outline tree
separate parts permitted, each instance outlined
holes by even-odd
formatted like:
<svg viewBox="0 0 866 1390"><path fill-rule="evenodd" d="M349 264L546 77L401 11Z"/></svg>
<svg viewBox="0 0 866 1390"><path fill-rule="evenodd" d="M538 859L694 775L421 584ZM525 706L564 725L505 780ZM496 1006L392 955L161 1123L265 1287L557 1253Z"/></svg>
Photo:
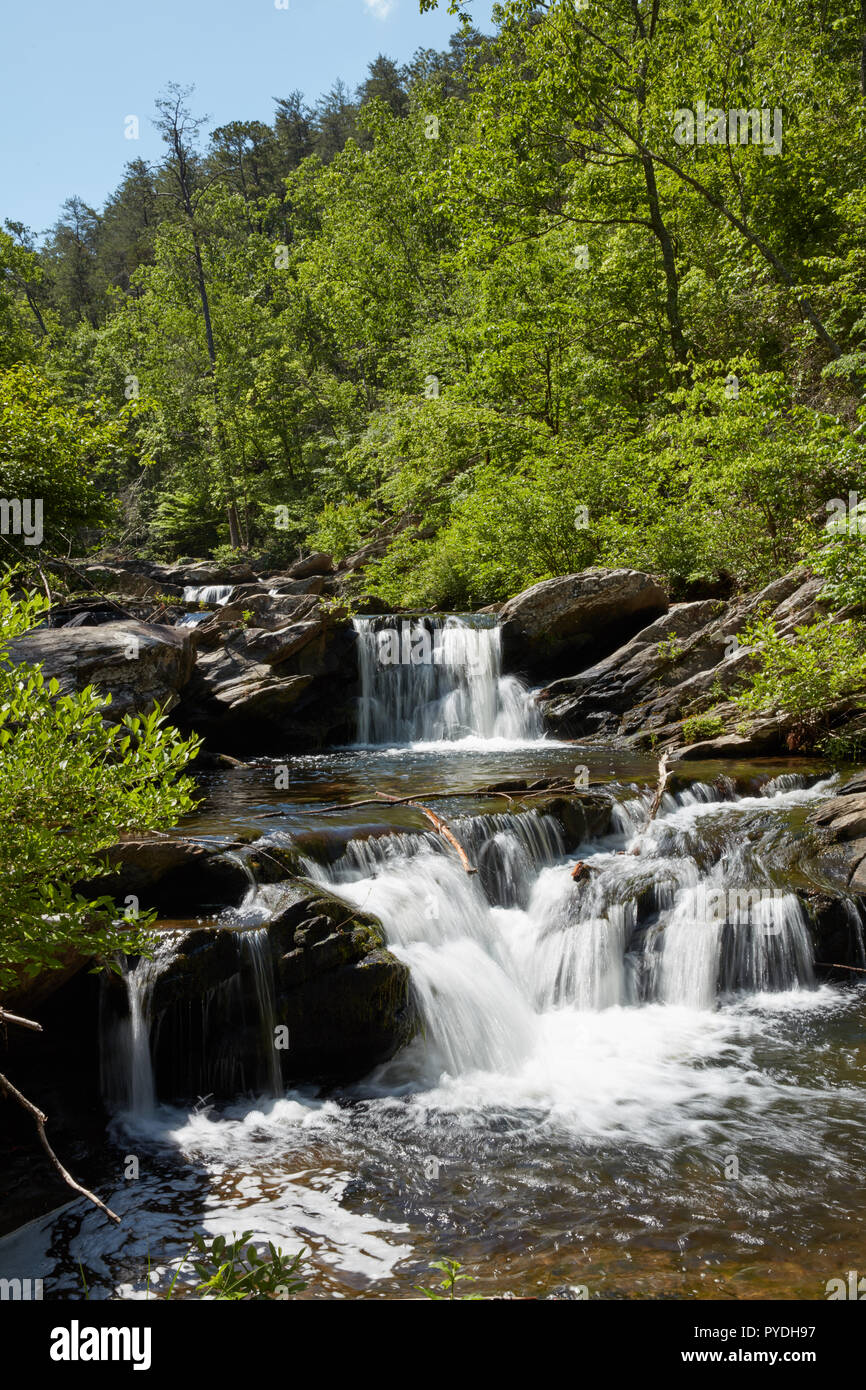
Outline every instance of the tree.
<svg viewBox="0 0 866 1390"><path fill-rule="evenodd" d="M108 523L116 515L116 505L102 489L124 447L124 422L97 399L80 404L71 403L34 365L22 363L0 374L0 497L42 503L42 536L49 546L65 550L80 529Z"/></svg>

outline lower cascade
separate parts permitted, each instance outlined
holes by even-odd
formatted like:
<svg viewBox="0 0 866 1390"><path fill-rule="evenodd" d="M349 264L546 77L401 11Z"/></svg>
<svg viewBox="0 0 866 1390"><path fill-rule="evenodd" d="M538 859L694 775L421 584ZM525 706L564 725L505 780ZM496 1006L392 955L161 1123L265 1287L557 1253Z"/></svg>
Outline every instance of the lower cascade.
<svg viewBox="0 0 866 1390"><path fill-rule="evenodd" d="M360 686L357 738L361 745L387 745L431 742L446 743L476 739L518 742L541 738L541 718L532 696L516 677L502 674L501 635L497 624L472 615L411 620L381 617L353 619L358 641Z"/></svg>
<svg viewBox="0 0 866 1390"><path fill-rule="evenodd" d="M665 794L658 817L649 821L649 793L614 803L611 834L566 853L563 830L553 816L536 811L457 817L449 822L477 872L469 875L444 840L431 832L391 834L349 841L341 857L328 865L307 859L307 874L350 904L380 918L391 952L408 967L424 1034L389 1066L394 1075L428 1084L440 1076L518 1072L539 1045L539 1031L554 1013L581 1014L654 1005L708 1010L727 997L814 988L812 948L806 915L796 895L773 883L762 869L761 837L772 834L773 813L814 794L793 787L763 796L730 799L709 785L697 784L675 795ZM108 1047L126 1078L118 1085L116 1065L108 1091L136 1114L150 1114L156 1102L150 1052L165 1028L171 1029L177 1083L188 1092L218 1076L228 1085L276 1096L284 1090L276 1047L275 988L267 922L280 897L277 887L257 887L252 875L242 907L228 914L237 946L235 970L228 980L201 1000L202 1020L197 1033L175 1015L153 1018L151 993L173 956L171 932L157 942L153 959L142 959L126 975L129 1011ZM252 1029L259 1042L255 1076L245 1071L230 1043L237 1029ZM208 1058L196 1060L189 1051L194 1034ZM575 880L575 856L585 869Z"/></svg>
<svg viewBox="0 0 866 1390"><path fill-rule="evenodd" d="M538 1042L538 1027L550 1011L582 1012L656 1004L711 1009L722 996L813 988L812 946L806 915L796 896L774 885L761 868L760 839L767 808L804 796L802 791L722 802L712 787L700 786L675 796L665 795L659 817L648 824L649 795L618 807L619 830L602 841L575 851L587 866L587 879L576 882L556 823L537 813L456 819L451 824L480 869L472 878L432 835L403 835L350 843L343 858L326 870L308 865L344 897L381 917L392 950L409 965L426 1024L425 1075L512 1070L528 1057ZM753 820L754 840L743 840L743 825Z"/></svg>

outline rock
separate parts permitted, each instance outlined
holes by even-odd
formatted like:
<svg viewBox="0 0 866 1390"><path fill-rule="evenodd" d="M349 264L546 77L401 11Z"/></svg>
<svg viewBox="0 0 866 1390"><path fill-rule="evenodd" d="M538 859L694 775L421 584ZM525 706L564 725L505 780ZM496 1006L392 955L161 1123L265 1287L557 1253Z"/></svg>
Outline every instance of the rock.
<svg viewBox="0 0 866 1390"><path fill-rule="evenodd" d="M212 616L195 629L195 642L197 649L214 648L225 639L227 630L231 628L242 629L249 620L257 629L274 630L291 622L309 619L322 612L316 596L302 596L282 595L276 597L266 594L251 594L247 599L237 602L231 602L216 609ZM252 613L252 619L246 620L243 613Z"/></svg>
<svg viewBox="0 0 866 1390"><path fill-rule="evenodd" d="M718 758L760 756L773 751L779 747L783 725L776 717L752 721L746 734L728 734L675 748L669 755L669 762L714 759Z"/></svg>
<svg viewBox="0 0 866 1390"><path fill-rule="evenodd" d="M629 642L579 674L555 681L540 692L546 722L551 729L575 737L603 730L613 732L619 728L619 716L640 701L646 687L664 676L671 662L663 653L665 644L670 648L675 643L681 646L719 614L720 604L714 601L701 601L696 603L676 605L669 612L639 631ZM694 670L701 669L700 663L694 662ZM718 655L724 651L720 645Z"/></svg>
<svg viewBox="0 0 866 1390"><path fill-rule="evenodd" d="M286 1026L288 1048L274 1051L285 1084L351 1082L391 1057L412 1039L419 1025L410 995L408 969L387 950L381 924L307 880L284 883L282 903L259 939L261 967L273 976L273 1026ZM154 1070L161 1099L181 1099L211 1093L220 1098L268 1086L274 1037L263 1033L248 931L216 926L178 934L177 953L156 980L151 1001ZM114 1007L123 1014L126 1000L116 990Z"/></svg>
<svg viewBox="0 0 866 1390"><path fill-rule="evenodd" d="M203 562L190 564L165 567L157 572L163 579L183 587L191 586L204 587L256 583L258 577L252 568L244 563L228 566L216 564L212 562Z"/></svg>
<svg viewBox="0 0 866 1390"><path fill-rule="evenodd" d="M501 609L503 653L507 667L550 671L577 657L599 660L650 620L667 611L667 596L652 576L631 570L590 569L577 574L542 581L505 603Z"/></svg>
<svg viewBox="0 0 866 1390"><path fill-rule="evenodd" d="M127 714L148 713L158 704L165 710L173 708L193 674L194 651L190 638L190 630L133 621L125 621L72 629L40 629L10 643L11 661L42 665L46 677L57 678L62 693L72 693L92 684L113 697L105 716L114 723Z"/></svg>
<svg viewBox="0 0 866 1390"><path fill-rule="evenodd" d="M322 552L318 552L294 562L286 571L286 577L291 580L301 580L317 575L328 575L334 572L334 564L331 556Z"/></svg>
<svg viewBox="0 0 866 1390"><path fill-rule="evenodd" d="M851 898L822 889L800 891L798 897L808 914L818 975L850 983L859 977L847 969L836 970L826 967L841 966L866 967L866 954L861 914Z"/></svg>
<svg viewBox="0 0 866 1390"><path fill-rule="evenodd" d="M831 831L834 840L854 840L866 835L866 792L837 796L822 804L810 817L811 824L821 827L828 827Z"/></svg>
<svg viewBox="0 0 866 1390"><path fill-rule="evenodd" d="M79 570L87 588L92 588L100 593L120 595L140 599L152 599L158 594L166 594L174 598L181 598L182 588L178 585L118 566L101 566L91 565Z"/></svg>
<svg viewBox="0 0 866 1390"><path fill-rule="evenodd" d="M82 893L92 896L107 894L121 904L129 894L137 897L141 911L156 909L159 915L177 917L192 913L210 914L240 903L251 881L236 853L242 844L213 846L178 837L154 836L145 839L126 838L108 850L106 858L114 873L76 886Z"/></svg>
<svg viewBox="0 0 866 1390"><path fill-rule="evenodd" d="M709 599L675 606L608 656L571 676L548 685L539 696L547 729L561 738L615 739L623 745L642 748L683 744L682 720L689 715L710 715L722 724L721 732L676 750L677 759L760 755L782 750L795 722L792 718L767 715L749 718L730 699L754 665L754 654L739 645L736 637L761 608L773 609L779 630L784 634L822 614L817 599L821 584L799 568L766 586L762 591L728 602Z"/></svg>
<svg viewBox="0 0 866 1390"><path fill-rule="evenodd" d="M273 597L309 594L319 595L325 590L326 579L320 575L315 575L307 579L286 579L282 578L272 581L269 591Z"/></svg>
<svg viewBox="0 0 866 1390"><path fill-rule="evenodd" d="M183 727L202 733L230 752L253 753L322 745L337 738L350 738L354 728L354 696L357 680L354 631L347 622L323 613L315 596L262 600L269 606L256 615L256 627L232 627L225 610L195 632L199 653L196 669L176 716ZM304 615L299 621L277 624L273 605L286 606Z"/></svg>

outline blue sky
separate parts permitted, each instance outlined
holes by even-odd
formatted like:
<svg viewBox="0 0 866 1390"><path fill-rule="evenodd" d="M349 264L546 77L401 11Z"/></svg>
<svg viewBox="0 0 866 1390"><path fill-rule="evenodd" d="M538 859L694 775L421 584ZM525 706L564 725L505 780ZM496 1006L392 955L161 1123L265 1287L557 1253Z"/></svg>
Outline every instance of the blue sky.
<svg viewBox="0 0 866 1390"><path fill-rule="evenodd" d="M194 109L211 117L209 129L233 119L272 119L274 98L300 88L312 103L340 76L352 90L365 75L368 63L381 51L402 63L419 47L444 48L458 22L447 14L446 0L435 13L419 16L417 0L288 0L288 9L277 9L275 0L39 0L38 4L7 5L3 26L4 50L0 78L0 217L22 221L39 234L53 223L65 198L75 193L98 209L119 182L128 159L159 157L160 142L151 125L154 98L169 80L195 85ZM472 5L478 26L490 31L488 0ZM124 138L125 119L132 114L140 118L140 139Z"/></svg>

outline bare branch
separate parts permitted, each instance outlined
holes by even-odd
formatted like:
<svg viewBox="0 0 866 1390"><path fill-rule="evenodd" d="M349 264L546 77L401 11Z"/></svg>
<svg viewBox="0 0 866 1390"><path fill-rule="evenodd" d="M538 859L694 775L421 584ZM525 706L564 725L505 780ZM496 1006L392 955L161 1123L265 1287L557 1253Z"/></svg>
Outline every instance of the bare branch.
<svg viewBox="0 0 866 1390"><path fill-rule="evenodd" d="M116 1224L120 1224L121 1218L109 1208L93 1193L78 1183L64 1167L51 1147L45 1131L47 1116L17 1090L4 1075L0 1072L0 1088L10 1097L18 1102L34 1119L41 1143L53 1165L65 1183L72 1189L86 1198L106 1214L108 1218Z"/></svg>

